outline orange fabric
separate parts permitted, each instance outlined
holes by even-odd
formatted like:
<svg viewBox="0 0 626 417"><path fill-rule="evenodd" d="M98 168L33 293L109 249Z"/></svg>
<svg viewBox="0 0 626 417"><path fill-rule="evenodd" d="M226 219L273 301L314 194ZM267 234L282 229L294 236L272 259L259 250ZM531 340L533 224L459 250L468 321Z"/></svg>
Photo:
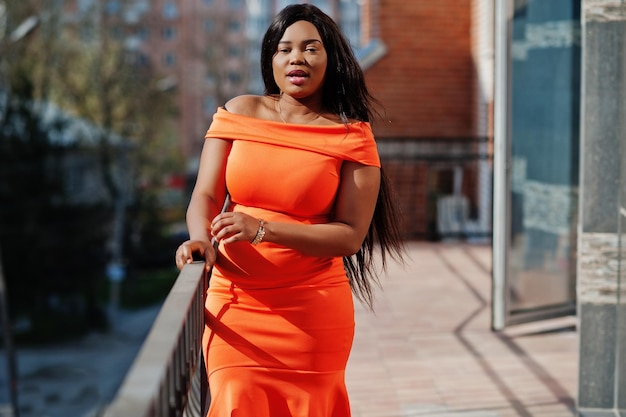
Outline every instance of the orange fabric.
<svg viewBox="0 0 626 417"><path fill-rule="evenodd" d="M265 242L253 247L246 241L226 246L221 244L206 299L204 347L212 399L209 417L346 417L350 416L344 373L354 334L353 300L342 258L321 258L308 256L289 248ZM330 221L343 160L376 166L381 166L369 123L353 123L348 126L316 126L284 124L237 115L219 109L205 137L233 140L227 164L226 180L232 201L231 208L271 222L321 223Z"/></svg>

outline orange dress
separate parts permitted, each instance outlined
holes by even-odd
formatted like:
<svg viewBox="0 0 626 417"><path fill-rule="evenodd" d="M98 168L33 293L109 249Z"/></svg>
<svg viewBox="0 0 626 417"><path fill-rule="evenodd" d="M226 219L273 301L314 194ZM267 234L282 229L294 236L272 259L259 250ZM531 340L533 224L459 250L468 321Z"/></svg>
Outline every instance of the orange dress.
<svg viewBox="0 0 626 417"><path fill-rule="evenodd" d="M350 417L350 409L344 378L345 370L354 334L354 312L352 295L341 257L323 258L308 256L287 247L267 242L254 246L246 242L220 246L205 304L206 325L203 343L212 400L209 417ZM335 126L295 125L269 121L238 115L219 108L205 137L232 140L232 147L227 161L226 182L232 201L231 210L244 212L267 221L311 224L328 222L331 218L343 161L355 161L366 165L381 166L369 123L360 122Z"/></svg>

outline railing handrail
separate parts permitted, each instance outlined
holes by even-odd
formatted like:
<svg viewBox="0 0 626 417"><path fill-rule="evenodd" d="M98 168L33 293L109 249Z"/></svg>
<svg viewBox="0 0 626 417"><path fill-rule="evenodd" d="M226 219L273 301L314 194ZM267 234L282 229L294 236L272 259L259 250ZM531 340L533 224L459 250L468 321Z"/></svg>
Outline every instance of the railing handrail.
<svg viewBox="0 0 626 417"><path fill-rule="evenodd" d="M195 262L185 266L178 276L138 354L115 397L104 413L104 417L201 416L205 410L207 390L203 364L201 344L204 327L204 296L206 288L206 278L204 262Z"/></svg>

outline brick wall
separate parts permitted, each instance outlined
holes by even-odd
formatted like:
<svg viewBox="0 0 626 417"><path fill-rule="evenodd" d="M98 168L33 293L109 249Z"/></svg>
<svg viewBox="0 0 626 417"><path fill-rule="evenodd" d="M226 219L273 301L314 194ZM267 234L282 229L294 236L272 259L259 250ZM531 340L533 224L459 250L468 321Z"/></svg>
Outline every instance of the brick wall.
<svg viewBox="0 0 626 417"><path fill-rule="evenodd" d="M378 142L395 139L418 141L424 139L458 142L459 138L474 138L479 136L478 127L485 125L480 118L487 116L477 109L477 74L473 50L472 31L473 0L441 0L433 1L379 0L377 4L378 18L377 25L373 25L387 49L387 53L366 71L366 80L371 91L383 106L385 119L375 121L373 127ZM421 154L414 160L403 158L402 162L383 156L384 167L394 186L404 218L407 237L432 239L436 237L436 191L445 192L446 177L457 164L431 160ZM468 197L474 214L478 203L476 165L463 162L462 194Z"/></svg>
<svg viewBox="0 0 626 417"><path fill-rule="evenodd" d="M428 191L428 166L422 161L411 163L404 161L390 160L383 162L385 172L392 182L396 198L396 203L402 216L404 230L406 238L430 238L433 234L432 230L433 224L431 215L433 211L428 200L427 189Z"/></svg>
<svg viewBox="0 0 626 417"><path fill-rule="evenodd" d="M375 127L377 137L463 137L473 135L473 85L475 76L472 59L470 35L471 17L471 2L467 0L408 1L404 0L379 0L379 19L380 35L389 52L384 57L366 71L367 82L372 92L383 104L389 123L378 123Z"/></svg>

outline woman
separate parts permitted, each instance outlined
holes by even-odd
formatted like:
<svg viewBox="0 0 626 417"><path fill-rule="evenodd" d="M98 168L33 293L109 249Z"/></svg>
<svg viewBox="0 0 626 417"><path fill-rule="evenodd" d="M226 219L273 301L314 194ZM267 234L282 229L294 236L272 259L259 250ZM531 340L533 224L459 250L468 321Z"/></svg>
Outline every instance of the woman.
<svg viewBox="0 0 626 417"><path fill-rule="evenodd" d="M209 416L302 417L345 417L351 415L343 376L354 334L354 312L351 290L371 307L373 275L371 254L377 242L382 253L401 256L402 247L370 125L372 100L365 85L363 74L348 44L335 23L317 7L305 4L288 6L277 15L263 39L261 59L262 73L266 88L265 96L238 96L218 110L207 133L196 185L186 214L191 239L180 246L175 257L180 269L197 254L205 258L207 268L214 267L206 301L206 330L203 342L212 400ZM218 214L228 191L232 200L229 212ZM215 254L210 239L219 241L219 254Z"/></svg>

